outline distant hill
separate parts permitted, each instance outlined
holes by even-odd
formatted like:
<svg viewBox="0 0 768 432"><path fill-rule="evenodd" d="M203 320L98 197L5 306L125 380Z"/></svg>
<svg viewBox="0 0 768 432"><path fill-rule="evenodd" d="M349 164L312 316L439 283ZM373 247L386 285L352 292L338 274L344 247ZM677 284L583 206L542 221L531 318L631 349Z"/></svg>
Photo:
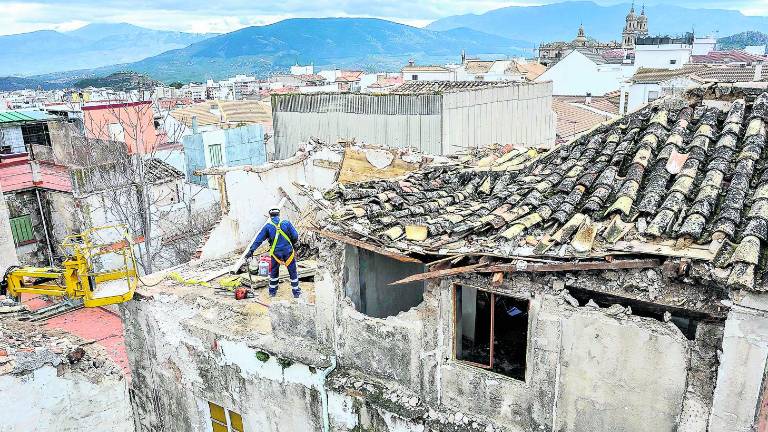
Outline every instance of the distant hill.
<svg viewBox="0 0 768 432"><path fill-rule="evenodd" d="M144 73L166 82L225 78L237 73L246 73L263 75L275 71L281 71L298 62L305 64L312 63L318 68L356 68L366 70L398 70L412 58L418 63L443 63L447 61L458 61L461 50L477 55L483 54L509 56L532 55L533 43L488 34L475 30L463 28L440 32L413 27L380 19L358 18L303 18L286 20L264 26L253 26L198 42L185 48L170 51L124 66L124 68Z"/></svg>
<svg viewBox="0 0 768 432"><path fill-rule="evenodd" d="M757 31L746 31L748 32L743 32L730 36L718 39L718 48L725 50L738 50L743 49L747 46L764 46L768 45L768 34Z"/></svg>
<svg viewBox="0 0 768 432"><path fill-rule="evenodd" d="M117 72L104 77L88 78L80 80L74 83L73 87L78 88L96 87L99 88L109 88L120 91L139 90L150 90L157 86L163 84L145 75L134 72L128 71L126 72Z"/></svg>
<svg viewBox="0 0 768 432"><path fill-rule="evenodd" d="M621 40L621 33L625 24L625 18L630 8L630 3L610 6L601 6L589 1L572 1L540 6L513 6L497 9L481 14L470 14L447 17L431 23L427 29L443 31L463 27L514 39L530 40L537 43L561 40L572 40L576 36L579 25L583 23L588 36L604 41ZM768 29L768 17L754 16L746 16L737 11L714 9L692 9L669 5L650 5L645 8L649 21L650 34L680 34L693 30L700 35L714 34L729 35L752 29ZM635 12L641 13L638 7Z"/></svg>
<svg viewBox="0 0 768 432"><path fill-rule="evenodd" d="M116 24L91 24L76 30L65 32L46 30L13 35L0 36L0 75L28 76L68 70L87 69L135 61L170 50L181 48L208 38L213 35L153 30L123 23Z"/></svg>
<svg viewBox="0 0 768 432"><path fill-rule="evenodd" d="M48 90L62 88L63 85L40 80L27 78L13 77L0 77L0 91L12 91L26 89L35 89L40 88L44 90Z"/></svg>

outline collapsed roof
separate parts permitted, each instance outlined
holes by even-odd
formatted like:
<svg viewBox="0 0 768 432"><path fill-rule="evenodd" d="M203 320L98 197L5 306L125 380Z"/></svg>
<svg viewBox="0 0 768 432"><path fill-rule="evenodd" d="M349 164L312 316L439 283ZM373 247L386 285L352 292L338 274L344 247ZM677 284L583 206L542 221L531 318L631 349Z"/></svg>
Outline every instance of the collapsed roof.
<svg viewBox="0 0 768 432"><path fill-rule="evenodd" d="M400 253L423 256L484 255L510 259L535 256L569 260L614 255L655 255L685 258L710 264L717 280L734 289L768 289L759 281L765 270L764 248L768 238L768 156L765 151L768 96L765 83L744 85L709 85L689 91L685 99L667 99L603 126L534 160L518 150L474 163L460 162L430 166L397 180L380 180L337 186L325 195L334 207L325 229L340 232Z"/></svg>

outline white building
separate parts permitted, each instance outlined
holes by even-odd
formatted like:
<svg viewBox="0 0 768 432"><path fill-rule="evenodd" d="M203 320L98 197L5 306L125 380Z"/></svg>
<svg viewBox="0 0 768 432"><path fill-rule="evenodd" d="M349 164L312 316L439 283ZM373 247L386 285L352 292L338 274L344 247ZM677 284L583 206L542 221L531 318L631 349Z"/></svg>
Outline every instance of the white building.
<svg viewBox="0 0 768 432"><path fill-rule="evenodd" d="M694 42L693 34L690 33L685 36L680 38L662 37L655 37L637 38L635 49L635 68L677 69L681 68L690 61L693 50ZM701 44L699 50L706 50L707 44Z"/></svg>
<svg viewBox="0 0 768 432"><path fill-rule="evenodd" d="M585 50L573 50L535 79L539 82L553 81L553 95L585 96L589 94L596 96L602 96L608 93L619 89L624 81L633 75L635 68L630 64L610 62L598 54Z"/></svg>
<svg viewBox="0 0 768 432"><path fill-rule="evenodd" d="M401 73L404 81L457 81L456 70L452 70L447 67L434 65L417 65L411 60L408 65L402 68Z"/></svg>
<svg viewBox="0 0 768 432"><path fill-rule="evenodd" d="M706 36L704 37L696 37L693 44L692 51L692 55L704 55L708 54L716 49L717 42L717 38L710 36Z"/></svg>
<svg viewBox="0 0 768 432"><path fill-rule="evenodd" d="M290 67L290 75L314 75L314 64L306 65L301 65L297 64Z"/></svg>

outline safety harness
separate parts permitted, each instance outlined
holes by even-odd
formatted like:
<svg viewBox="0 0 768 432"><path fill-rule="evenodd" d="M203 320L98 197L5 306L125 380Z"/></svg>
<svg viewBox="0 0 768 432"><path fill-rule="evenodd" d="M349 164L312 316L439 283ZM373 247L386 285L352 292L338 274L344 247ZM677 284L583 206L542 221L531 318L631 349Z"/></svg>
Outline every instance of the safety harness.
<svg viewBox="0 0 768 432"><path fill-rule="evenodd" d="M282 220L278 220L276 224L271 218L268 222L276 228L276 233L270 251L270 256L278 263L287 267L294 260L295 256L295 252L291 241L287 234L281 229ZM291 254L288 259L284 262L278 258L275 254L275 250L278 244L279 236L284 237L291 247Z"/></svg>

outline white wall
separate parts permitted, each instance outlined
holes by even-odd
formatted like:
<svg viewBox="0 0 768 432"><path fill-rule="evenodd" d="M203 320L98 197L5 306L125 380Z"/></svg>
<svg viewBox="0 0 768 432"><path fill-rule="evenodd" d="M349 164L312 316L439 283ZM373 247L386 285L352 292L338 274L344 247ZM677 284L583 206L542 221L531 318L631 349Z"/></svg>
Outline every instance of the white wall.
<svg viewBox="0 0 768 432"><path fill-rule="evenodd" d="M635 49L635 66L638 68L651 68L678 69L689 63L692 51L692 46L683 44L669 44L667 45L638 45Z"/></svg>
<svg viewBox="0 0 768 432"><path fill-rule="evenodd" d="M585 96L588 92L595 96L600 96L619 89L623 81L634 73L634 69L630 66L617 65L611 64L598 65L578 51L573 51L537 78L536 82L553 81L553 95L564 95Z"/></svg>
<svg viewBox="0 0 768 432"><path fill-rule="evenodd" d="M717 39L713 37L702 37L700 38L695 38L694 43L692 50L692 55L705 55L715 50Z"/></svg>
<svg viewBox="0 0 768 432"><path fill-rule="evenodd" d="M0 392L4 397L0 398L0 409L2 420L0 424L0 431L75 432L86 430L110 432L134 432L134 424L125 380L112 377L104 377L99 381L95 382L87 376L71 372L57 377L57 369L52 366L45 366L23 376L9 374L0 376Z"/></svg>
<svg viewBox="0 0 768 432"><path fill-rule="evenodd" d="M407 72L403 71L402 74L404 81L456 81L456 74L451 71L419 71ZM413 79L414 75L417 76L415 80Z"/></svg>
<svg viewBox="0 0 768 432"><path fill-rule="evenodd" d="M283 198L281 188L300 209L295 208L291 202L287 202L283 208L282 215L297 224L298 211L306 208L307 198L300 194L293 182L304 183L321 189L326 188L335 182L336 170L315 165L319 160L341 163L342 155L328 150L323 150L313 154L310 158L300 163L270 170L259 174L238 170L228 172L225 177L230 206L228 214L223 216L221 222L212 232L203 249L201 259L211 259L224 256L240 248L247 247L266 221L269 209L278 204Z"/></svg>

